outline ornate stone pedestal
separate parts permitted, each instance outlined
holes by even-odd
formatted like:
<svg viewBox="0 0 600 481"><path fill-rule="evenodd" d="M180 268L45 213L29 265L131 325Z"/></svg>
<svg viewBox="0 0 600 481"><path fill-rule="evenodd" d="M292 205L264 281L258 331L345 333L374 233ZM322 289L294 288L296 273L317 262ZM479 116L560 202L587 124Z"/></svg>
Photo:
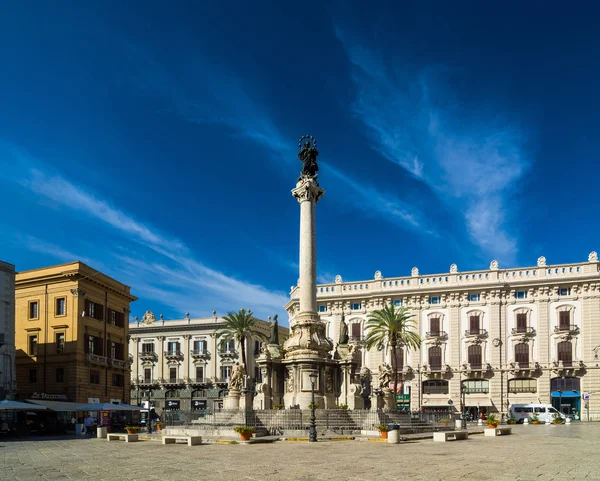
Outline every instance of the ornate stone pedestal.
<svg viewBox="0 0 600 481"><path fill-rule="evenodd" d="M224 400L224 409L240 409L240 400L241 394L240 390L234 389L230 389L228 394Z"/></svg>
<svg viewBox="0 0 600 481"><path fill-rule="evenodd" d="M392 410L396 409L396 401L394 393L393 393L388 389L384 389L383 392L383 397L382 395L383 401L384 409L388 410Z"/></svg>

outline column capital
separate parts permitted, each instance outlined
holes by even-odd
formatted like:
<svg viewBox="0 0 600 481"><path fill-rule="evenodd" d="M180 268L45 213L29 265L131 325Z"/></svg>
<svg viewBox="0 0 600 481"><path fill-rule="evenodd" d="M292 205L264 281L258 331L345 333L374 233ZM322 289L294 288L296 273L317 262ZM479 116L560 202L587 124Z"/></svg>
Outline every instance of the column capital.
<svg viewBox="0 0 600 481"><path fill-rule="evenodd" d="M325 191L319 185L315 178L303 177L298 182L295 188L291 191L293 196L296 198L299 203L302 203L308 201L312 203L318 202L323 195Z"/></svg>

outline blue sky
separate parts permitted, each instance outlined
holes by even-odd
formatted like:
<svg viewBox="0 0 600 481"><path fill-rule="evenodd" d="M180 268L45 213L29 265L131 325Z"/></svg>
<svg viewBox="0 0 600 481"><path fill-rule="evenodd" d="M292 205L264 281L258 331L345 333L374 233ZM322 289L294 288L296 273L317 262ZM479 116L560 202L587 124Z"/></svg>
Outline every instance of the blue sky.
<svg viewBox="0 0 600 481"><path fill-rule="evenodd" d="M600 102L596 87L600 83L598 9L589 1L565 9L557 2L380 2L367 8L365 2L298 3L280 2L126 2L81 2L4 2L0 25L0 258L22 270L79 259L132 286L140 300L132 306L132 317L150 309L169 318L251 308L261 317L278 313L283 318L289 287L297 282L298 206L290 194L301 167L296 157L298 136L309 133L319 140L320 184L326 191L317 213L319 281L370 279L379 268L385 276L408 275L414 265L423 273L445 272L453 262L462 270L487 268L493 258L503 267L534 264L541 254L551 263L584 261L598 246L596 183L598 172Z"/></svg>

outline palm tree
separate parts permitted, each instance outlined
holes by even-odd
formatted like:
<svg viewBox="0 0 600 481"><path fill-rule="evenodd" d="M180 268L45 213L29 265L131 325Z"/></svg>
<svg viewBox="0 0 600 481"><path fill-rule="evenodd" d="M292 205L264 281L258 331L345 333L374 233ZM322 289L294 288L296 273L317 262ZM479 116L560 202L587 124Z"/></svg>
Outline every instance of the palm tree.
<svg viewBox="0 0 600 481"><path fill-rule="evenodd" d="M246 310L242 309L238 312L230 312L224 317L225 325L219 328L215 332L217 339L222 339L222 344L233 339L241 345L241 354L244 371L247 375L246 350L246 339L256 337L264 339L265 335L256 329L258 319L253 317L253 313L250 309Z"/></svg>
<svg viewBox="0 0 600 481"><path fill-rule="evenodd" d="M367 331L365 342L368 350L376 346L379 349L387 344L391 347L392 367L394 375L394 392L396 395L398 382L397 357L397 348L402 347L409 349L418 349L421 344L421 338L415 329L416 326L413 317L408 308L404 307L396 308L392 305L386 305L383 309L377 310L370 314L365 327Z"/></svg>

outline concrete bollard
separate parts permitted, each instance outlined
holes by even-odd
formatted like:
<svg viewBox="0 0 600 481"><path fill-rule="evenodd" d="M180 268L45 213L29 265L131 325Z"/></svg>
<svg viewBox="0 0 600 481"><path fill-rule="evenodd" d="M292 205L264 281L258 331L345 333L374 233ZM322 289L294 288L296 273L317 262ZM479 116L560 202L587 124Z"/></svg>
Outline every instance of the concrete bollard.
<svg viewBox="0 0 600 481"><path fill-rule="evenodd" d="M97 430L97 438L104 438L104 440L107 436L107 427L98 427Z"/></svg>
<svg viewBox="0 0 600 481"><path fill-rule="evenodd" d="M388 443L397 444L399 443L399 429L393 429L388 432Z"/></svg>
<svg viewBox="0 0 600 481"><path fill-rule="evenodd" d="M570 425L572 420L570 417L567 417L565 421L565 424Z"/></svg>
<svg viewBox="0 0 600 481"><path fill-rule="evenodd" d="M551 422L548 418L547 420L546 418L545 425L551 425Z"/></svg>
<svg viewBox="0 0 600 481"><path fill-rule="evenodd" d="M528 418L524 418L523 424L527 425L529 424L529 420Z"/></svg>
<svg viewBox="0 0 600 481"><path fill-rule="evenodd" d="M483 425L483 421L480 417L478 420L478 426L482 426Z"/></svg>

